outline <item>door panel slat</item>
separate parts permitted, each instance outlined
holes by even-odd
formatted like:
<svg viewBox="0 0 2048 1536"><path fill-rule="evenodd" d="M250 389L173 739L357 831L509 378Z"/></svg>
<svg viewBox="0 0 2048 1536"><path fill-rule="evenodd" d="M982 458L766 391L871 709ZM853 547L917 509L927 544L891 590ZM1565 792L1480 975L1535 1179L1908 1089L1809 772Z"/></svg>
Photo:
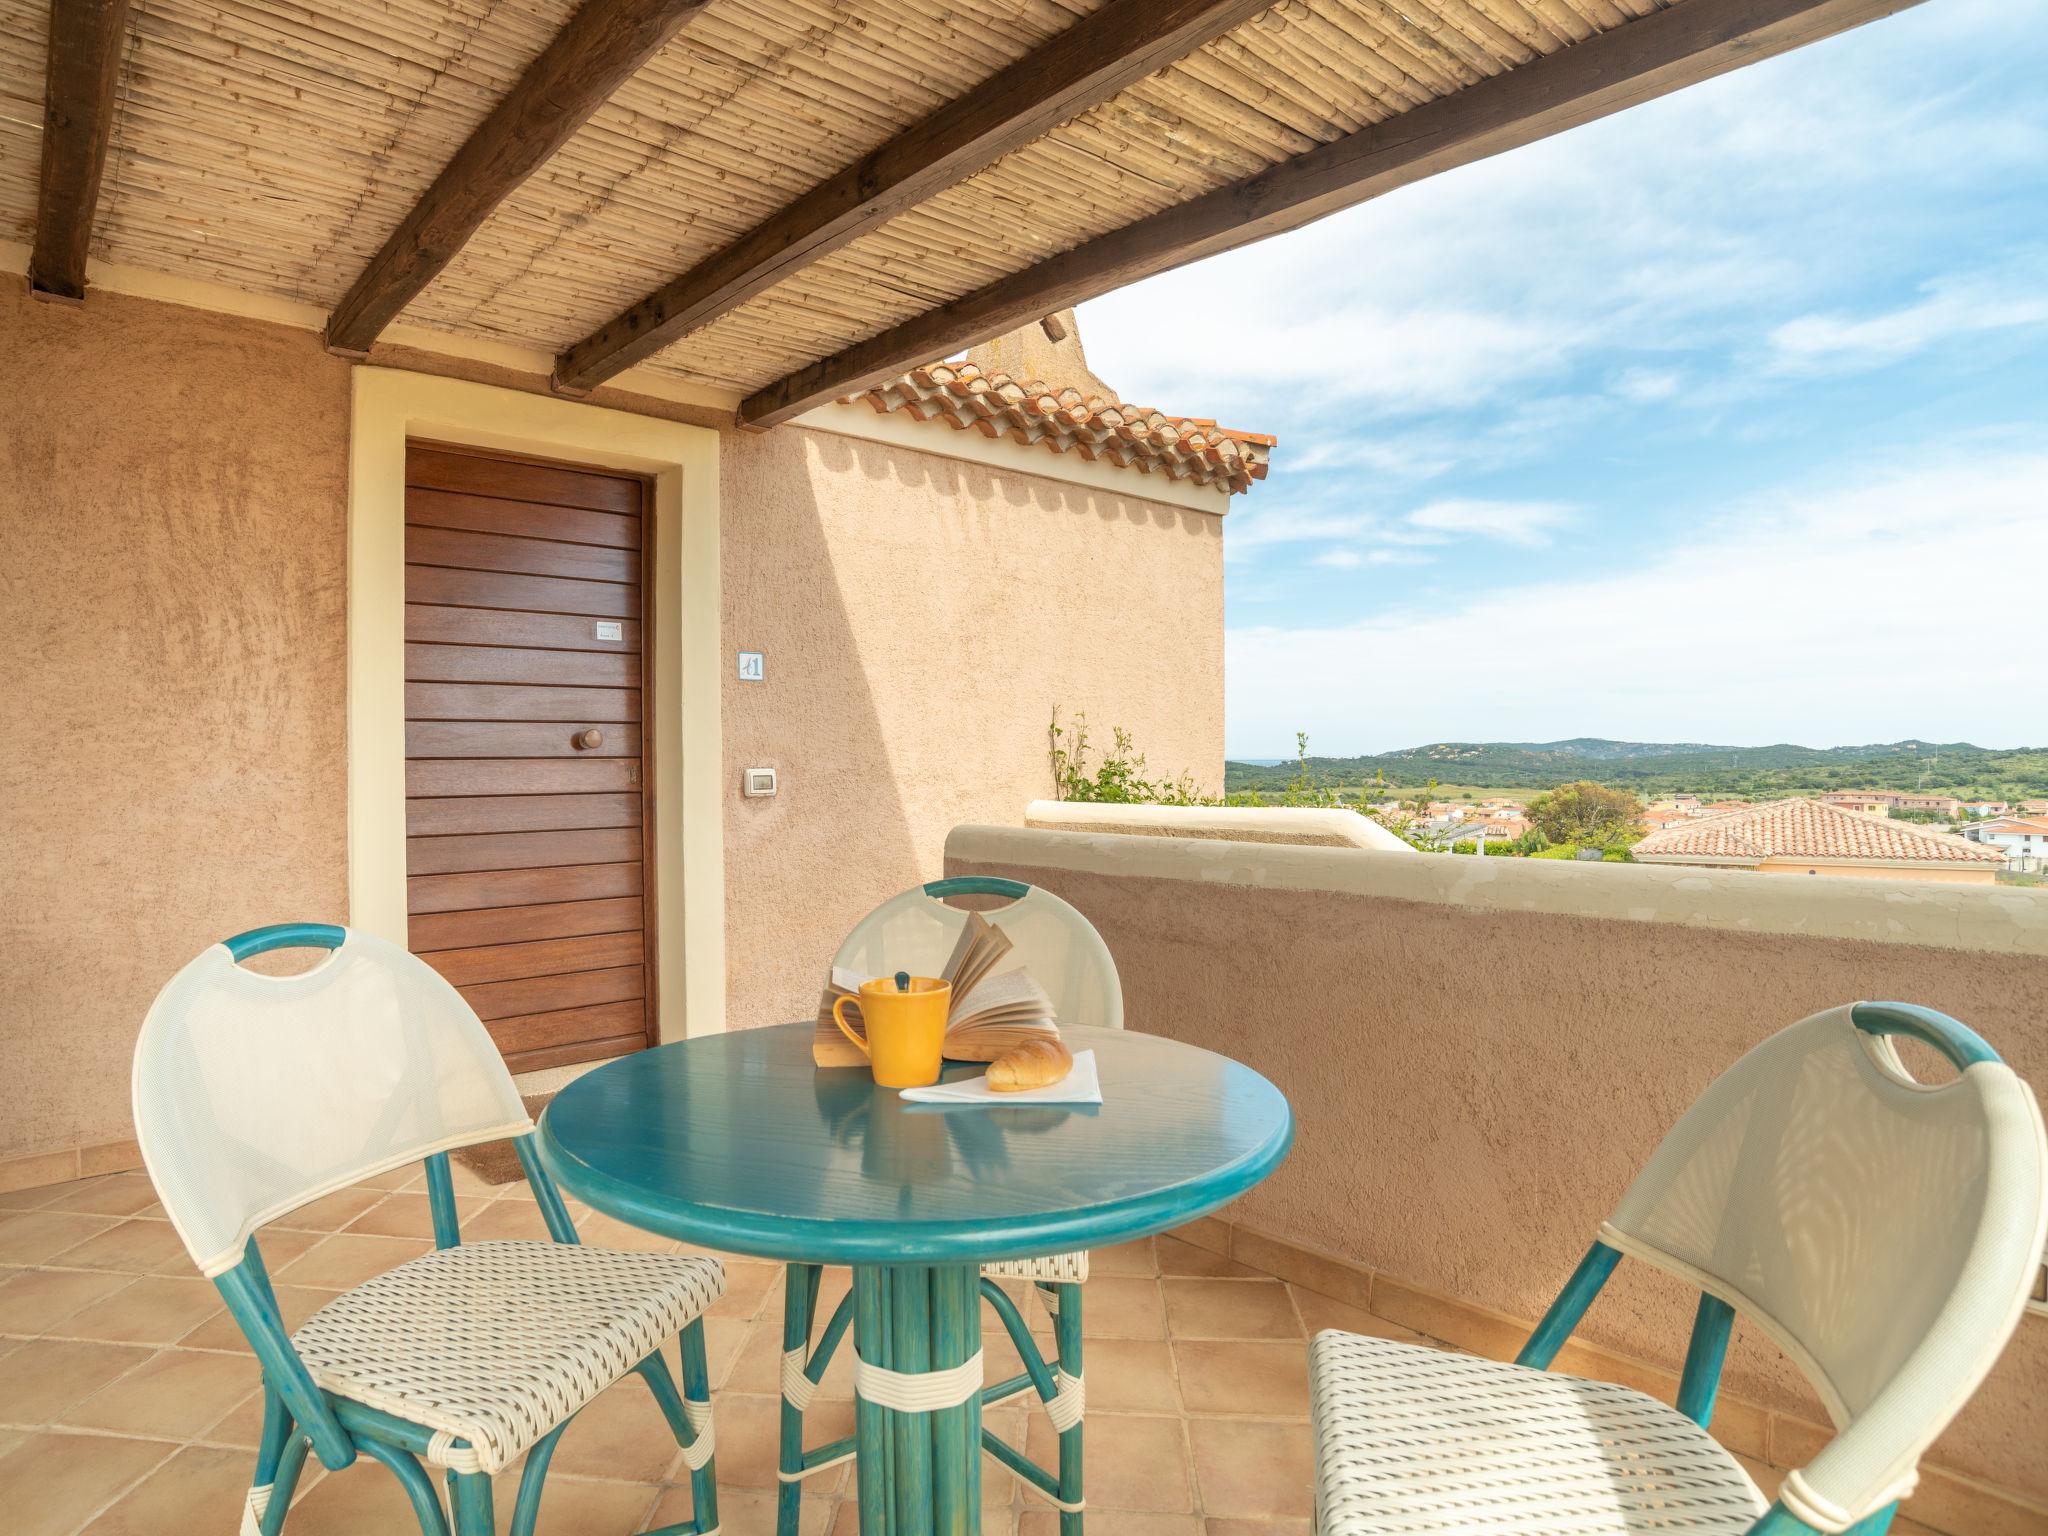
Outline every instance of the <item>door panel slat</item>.
<svg viewBox="0 0 2048 1536"><path fill-rule="evenodd" d="M607 863L595 865L553 867L538 869L407 877L409 913L451 912L490 907L527 906L539 903L643 895L641 864Z"/></svg>
<svg viewBox="0 0 2048 1536"><path fill-rule="evenodd" d="M632 862L639 860L642 850L641 829L637 827L422 837L408 838L408 872L422 876L444 874Z"/></svg>
<svg viewBox="0 0 2048 1536"><path fill-rule="evenodd" d="M633 479L471 454L418 445L408 445L406 475L408 486L502 497L554 505L637 515L640 509L640 484Z"/></svg>
<svg viewBox="0 0 2048 1536"><path fill-rule="evenodd" d="M597 638L595 618L572 615L534 613L475 606L451 607L413 601L409 587L405 638L410 642L531 647L573 652L582 651L639 655L642 628L636 620L621 620L621 638L614 640Z"/></svg>
<svg viewBox="0 0 2048 1536"><path fill-rule="evenodd" d="M452 984L460 986L638 964L641 958L641 933L634 931L454 950L429 957L429 963Z"/></svg>
<svg viewBox="0 0 2048 1536"><path fill-rule="evenodd" d="M543 538L638 551L641 539L640 518L468 494L415 488L407 495L406 518L408 525Z"/></svg>
<svg viewBox="0 0 2048 1536"><path fill-rule="evenodd" d="M407 643L405 667L407 681L536 686L570 686L638 689L641 681L640 657L636 654L467 645ZM472 614L478 610L453 610Z"/></svg>
<svg viewBox="0 0 2048 1536"><path fill-rule="evenodd" d="M616 932L641 932L645 907L638 896L624 898L552 902L520 906L414 914L409 920L410 946L418 953Z"/></svg>
<svg viewBox="0 0 2048 1536"><path fill-rule="evenodd" d="M640 758L641 728L634 724L609 724L586 720L560 723L407 721L406 750L409 758ZM601 745L579 749L573 740L582 726L594 726L601 730Z"/></svg>
<svg viewBox="0 0 2048 1536"><path fill-rule="evenodd" d="M408 835L414 837L641 826L643 812L640 796L632 793L420 798L408 801Z"/></svg>
<svg viewBox="0 0 2048 1536"><path fill-rule="evenodd" d="M639 589L612 583L407 564L407 599L419 603L597 617L638 618L640 609Z"/></svg>
<svg viewBox="0 0 2048 1536"><path fill-rule="evenodd" d="M646 980L642 966L635 965L467 986L458 989L484 1021L597 1004L642 999Z"/></svg>
<svg viewBox="0 0 2048 1536"><path fill-rule="evenodd" d="M639 792L638 765L634 760L578 754L574 759L419 759L407 764L407 791L411 796L507 796L570 793Z"/></svg>
<svg viewBox="0 0 2048 1536"><path fill-rule="evenodd" d="M611 549L553 540L416 526L407 528L405 538L406 560L415 565L635 584L640 580L638 551Z"/></svg>
<svg viewBox="0 0 2048 1536"><path fill-rule="evenodd" d="M408 682L404 693L408 720L471 721L576 721L586 724L630 723L640 720L641 704L639 690L475 684Z"/></svg>
<svg viewBox="0 0 2048 1536"><path fill-rule="evenodd" d="M650 1042L644 1033L637 1031L632 1034L611 1039L580 1042L537 1050L507 1050L504 1055L509 1069L516 1073L540 1071L555 1067L596 1061L631 1053L645 1047Z"/></svg>

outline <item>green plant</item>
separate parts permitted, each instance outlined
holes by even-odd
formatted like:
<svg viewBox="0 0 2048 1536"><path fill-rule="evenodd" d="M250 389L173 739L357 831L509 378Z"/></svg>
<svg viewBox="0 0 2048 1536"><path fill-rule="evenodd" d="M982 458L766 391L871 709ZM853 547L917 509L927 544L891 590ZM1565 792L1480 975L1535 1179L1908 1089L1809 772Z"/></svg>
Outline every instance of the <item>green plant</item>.
<svg viewBox="0 0 2048 1536"><path fill-rule="evenodd" d="M1053 707L1048 729L1048 759L1057 799L1071 801L1181 805L1215 804L1216 800L1203 796L1187 772L1172 780L1149 780L1144 754L1136 752L1132 736L1121 727L1112 727L1113 747L1091 774L1088 764L1089 742L1086 714L1077 714L1071 727L1061 725L1058 706Z"/></svg>

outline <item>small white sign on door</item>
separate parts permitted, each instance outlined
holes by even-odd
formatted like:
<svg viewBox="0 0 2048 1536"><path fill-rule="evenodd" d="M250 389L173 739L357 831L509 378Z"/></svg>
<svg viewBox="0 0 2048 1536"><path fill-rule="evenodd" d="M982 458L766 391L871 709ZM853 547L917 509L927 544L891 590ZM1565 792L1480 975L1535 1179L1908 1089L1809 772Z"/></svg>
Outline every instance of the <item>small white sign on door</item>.
<svg viewBox="0 0 2048 1536"><path fill-rule="evenodd" d="M757 682L764 681L764 662L763 653L746 651L740 651L738 655L738 676L740 680Z"/></svg>
<svg viewBox="0 0 2048 1536"><path fill-rule="evenodd" d="M619 621L606 621L600 620L594 624L594 634L596 639L602 641L621 641L623 637L623 624Z"/></svg>

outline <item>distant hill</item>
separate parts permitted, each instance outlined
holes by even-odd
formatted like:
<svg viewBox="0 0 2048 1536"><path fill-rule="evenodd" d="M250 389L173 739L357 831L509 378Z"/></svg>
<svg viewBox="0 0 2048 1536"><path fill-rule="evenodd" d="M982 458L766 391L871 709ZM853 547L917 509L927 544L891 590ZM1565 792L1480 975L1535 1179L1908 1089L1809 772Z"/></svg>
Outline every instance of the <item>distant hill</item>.
<svg viewBox="0 0 2048 1536"><path fill-rule="evenodd" d="M1648 797L1687 792L1719 797L1760 798L1854 788L1905 790L2007 799L2048 795L2048 748L1986 749L1967 743L1900 742L1821 748L1784 744L1741 748L1700 743L1638 743L1595 738L1577 738L1551 742L1442 742L1370 756L1308 759L1315 776L1338 787L1411 789L1435 782L1474 787L1542 789L1582 778L1630 788ZM1276 766L1235 760L1226 764L1227 790L1280 790L1297 771L1291 760Z"/></svg>

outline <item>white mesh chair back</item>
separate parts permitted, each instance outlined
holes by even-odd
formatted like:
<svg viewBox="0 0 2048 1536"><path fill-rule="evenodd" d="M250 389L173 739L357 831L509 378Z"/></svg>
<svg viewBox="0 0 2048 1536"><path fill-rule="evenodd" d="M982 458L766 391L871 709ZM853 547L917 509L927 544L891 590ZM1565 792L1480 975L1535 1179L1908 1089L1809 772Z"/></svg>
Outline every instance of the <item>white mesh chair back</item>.
<svg viewBox="0 0 2048 1536"><path fill-rule="evenodd" d="M982 913L1013 942L1013 950L999 968L1007 970L1019 961L1051 999L1057 1023L1123 1027L1123 993L1114 963L1100 934L1077 909L1049 891L1015 882L1001 882L1007 895L1012 887L1023 892L1004 907ZM833 959L833 969L858 972L864 979L903 970L936 977L944 968L968 919L967 911L947 906L941 897L986 889L986 881L937 881L893 897L861 920Z"/></svg>
<svg viewBox="0 0 2048 1536"><path fill-rule="evenodd" d="M313 969L283 977L245 970L225 944L213 946L183 968L160 992L142 1026L133 1065L133 1110L143 1158L170 1218L202 1272L211 1278L235 1267L253 1230L289 1210L369 1175L452 1148L529 1132L533 1127L502 1058L474 1012L449 983L405 949L368 935L350 933Z"/></svg>
<svg viewBox="0 0 2048 1536"><path fill-rule="evenodd" d="M2048 1225L2042 1118L2028 1086L1986 1049L1952 1081L1934 1086L1915 1081L1889 1039L1857 1027L1854 1004L1817 1014L1759 1044L1719 1078L1668 1134L1600 1233L1612 1247L1685 1277L1760 1324L1810 1376L1843 1433L1785 1488L1787 1507L1824 1530L1909 1490L1919 1455L1987 1373L2020 1317Z"/></svg>

